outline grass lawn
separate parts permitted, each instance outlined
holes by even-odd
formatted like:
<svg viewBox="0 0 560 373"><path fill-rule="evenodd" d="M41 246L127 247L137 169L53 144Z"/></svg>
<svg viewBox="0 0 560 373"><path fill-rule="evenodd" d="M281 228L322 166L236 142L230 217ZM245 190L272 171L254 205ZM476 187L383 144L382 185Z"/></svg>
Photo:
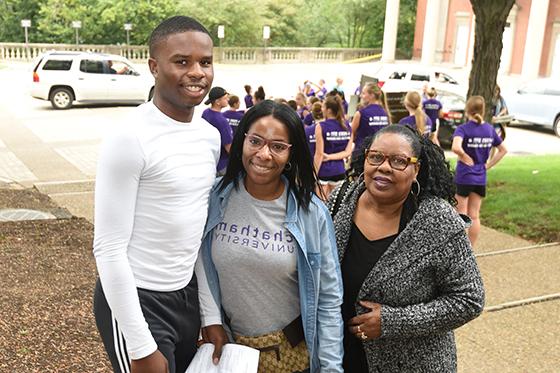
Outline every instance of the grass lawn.
<svg viewBox="0 0 560 373"><path fill-rule="evenodd" d="M488 172L488 182L487 195L483 202L481 210L481 223L486 226L537 242L555 242L560 241L560 155L532 156L506 156L500 163Z"/></svg>

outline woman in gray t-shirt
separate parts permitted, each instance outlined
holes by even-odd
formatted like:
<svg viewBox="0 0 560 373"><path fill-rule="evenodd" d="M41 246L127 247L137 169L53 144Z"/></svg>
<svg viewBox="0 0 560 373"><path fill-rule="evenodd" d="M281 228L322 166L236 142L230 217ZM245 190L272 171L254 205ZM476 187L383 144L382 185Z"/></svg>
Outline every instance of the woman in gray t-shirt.
<svg viewBox="0 0 560 373"><path fill-rule="evenodd" d="M215 187L211 195L208 221L200 255L216 305L201 305L203 320L203 339L216 345L216 358L226 337L224 328L220 325L211 324L219 310L223 310L223 324L231 330L233 342L260 349L259 372L342 372L342 322L340 310L342 295L342 285L331 218L326 208L314 193L317 183L303 128L296 112L287 106L267 100L248 110L240 123L231 147L230 160L225 176Z"/></svg>

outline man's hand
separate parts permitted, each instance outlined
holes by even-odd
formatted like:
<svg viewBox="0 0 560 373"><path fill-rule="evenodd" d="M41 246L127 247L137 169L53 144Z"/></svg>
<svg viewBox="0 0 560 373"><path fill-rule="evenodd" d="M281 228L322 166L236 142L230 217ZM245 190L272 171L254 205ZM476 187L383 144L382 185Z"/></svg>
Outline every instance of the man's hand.
<svg viewBox="0 0 560 373"><path fill-rule="evenodd" d="M222 325L212 325L202 328L202 335L203 341L214 344L213 363L217 365L221 356L222 348L224 344L228 343L228 338L225 330Z"/></svg>
<svg viewBox="0 0 560 373"><path fill-rule="evenodd" d="M131 373L168 373L168 362L164 355L157 349L155 352L151 354L144 358L136 360L131 360Z"/></svg>

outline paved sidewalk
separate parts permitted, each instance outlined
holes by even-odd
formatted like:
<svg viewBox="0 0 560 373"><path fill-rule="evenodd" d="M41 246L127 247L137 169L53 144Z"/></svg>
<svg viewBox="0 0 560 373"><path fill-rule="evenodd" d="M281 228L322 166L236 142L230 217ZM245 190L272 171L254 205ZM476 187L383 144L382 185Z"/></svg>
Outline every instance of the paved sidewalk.
<svg viewBox="0 0 560 373"><path fill-rule="evenodd" d="M502 233L482 226L480 238L475 250L485 286L486 294L486 310L480 317L456 331L458 350L459 372L496 373L560 372L560 367L560 258L560 245L546 246L535 245L528 241ZM492 311L515 301L527 301L528 304ZM533 304L530 299L548 296L550 299Z"/></svg>

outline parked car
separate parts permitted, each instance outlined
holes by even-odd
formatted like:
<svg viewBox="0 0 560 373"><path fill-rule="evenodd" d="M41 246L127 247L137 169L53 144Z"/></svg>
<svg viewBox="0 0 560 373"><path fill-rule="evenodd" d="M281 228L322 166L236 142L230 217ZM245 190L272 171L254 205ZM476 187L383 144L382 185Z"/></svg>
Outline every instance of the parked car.
<svg viewBox="0 0 560 373"><path fill-rule="evenodd" d="M518 122L527 123L552 129L557 136L560 136L560 79L556 78L549 78L547 79L539 79L531 81L524 85L514 93L503 93L509 113L513 115Z"/></svg>
<svg viewBox="0 0 560 373"><path fill-rule="evenodd" d="M435 87L438 91L442 90L460 95L464 97L467 91L467 87L459 84L458 81L448 74L437 68L425 67L420 65L408 64L397 65L389 64L384 64L372 75L378 79L378 85L385 90L391 92L416 90L421 91L426 82L431 87Z"/></svg>
<svg viewBox="0 0 560 373"><path fill-rule="evenodd" d="M464 113L466 101L464 97L450 92L442 91L438 91L437 99L442 103L442 111L443 117L439 120L438 139L442 147L450 148L453 140L453 134L457 126L465 122Z"/></svg>
<svg viewBox="0 0 560 373"><path fill-rule="evenodd" d="M439 119L438 139L442 147L451 147L453 134L457 126L465 122L464 113L466 101L463 96L455 93L442 90L437 90L438 94L436 98L442 103L442 112L443 118ZM384 93L386 93L387 101L391 114L393 123L397 123L402 118L409 115L403 104L404 98L408 91L395 91L389 90ZM422 91L418 90L419 94Z"/></svg>
<svg viewBox="0 0 560 373"><path fill-rule="evenodd" d="M81 52L63 52L47 52L39 58L33 69L33 82L31 88L31 96L44 100L49 100L55 109L69 109L75 102L84 103L140 103L148 101L153 95L154 80L151 75L140 74L126 58L117 55Z"/></svg>

